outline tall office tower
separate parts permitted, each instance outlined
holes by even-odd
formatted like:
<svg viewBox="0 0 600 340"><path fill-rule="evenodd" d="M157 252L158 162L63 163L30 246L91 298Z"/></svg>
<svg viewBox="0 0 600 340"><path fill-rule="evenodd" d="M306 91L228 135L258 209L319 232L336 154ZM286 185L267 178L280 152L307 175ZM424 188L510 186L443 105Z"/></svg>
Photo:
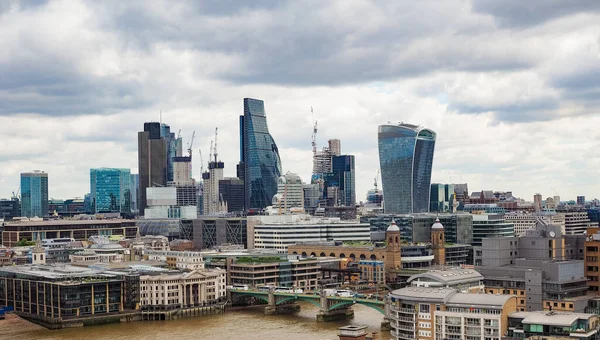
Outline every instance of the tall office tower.
<svg viewBox="0 0 600 340"><path fill-rule="evenodd" d="M542 208L542 196L540 193L536 193L534 196L534 208L536 212L541 212Z"/></svg>
<svg viewBox="0 0 600 340"><path fill-rule="evenodd" d="M560 196L556 195L552 197L554 198L553 199L555 206L559 206L560 204Z"/></svg>
<svg viewBox="0 0 600 340"><path fill-rule="evenodd" d="M139 213L139 175L137 174L131 174L130 178L130 182L131 204L131 211L136 214Z"/></svg>
<svg viewBox="0 0 600 340"><path fill-rule="evenodd" d="M173 181L175 186L188 185L193 185L194 181L192 177L192 158L188 156L173 156Z"/></svg>
<svg viewBox="0 0 600 340"><path fill-rule="evenodd" d="M165 139L161 137L161 125L157 122L148 122L144 124L144 131L138 132L138 158L139 180L139 210L141 214L147 206L146 197L146 188L156 186L166 186L167 182L167 143Z"/></svg>
<svg viewBox="0 0 600 340"><path fill-rule="evenodd" d="M244 211L244 183L242 179L236 178L225 178L219 181L219 195L222 205L227 206L227 212L240 212L240 213Z"/></svg>
<svg viewBox="0 0 600 340"><path fill-rule="evenodd" d="M263 101L249 98L244 98L244 115L240 117L240 139L242 156L241 158L244 165L245 205L246 210L253 210L262 209L270 205L273 197L277 192L277 181L281 174L281 161L276 143L268 131L266 115Z"/></svg>
<svg viewBox="0 0 600 340"><path fill-rule="evenodd" d="M207 178L204 179L203 196L203 215L209 215L226 211L226 207L221 204L222 201L219 194L219 183L224 177L223 170L224 172L224 163L215 159L209 163L209 170Z"/></svg>
<svg viewBox="0 0 600 340"><path fill-rule="evenodd" d="M39 170L34 170L33 172L27 173L21 173L21 215L24 217L43 217L48 215L48 174Z"/></svg>
<svg viewBox="0 0 600 340"><path fill-rule="evenodd" d="M160 127L161 138L165 139L166 147L167 171L166 177L167 175L166 181L168 182L173 181L174 175L174 157L181 156L181 153L178 154L181 148L178 144L181 140L181 138L177 138L173 132L171 132L169 125L162 123L161 122Z"/></svg>
<svg viewBox="0 0 600 340"><path fill-rule="evenodd" d="M337 190L334 190L338 196L336 201L327 205L344 206L353 206L356 204L355 185L355 157L351 155L332 156L332 173L324 174L325 182L325 186L328 190L328 192L332 190L328 188L338 188Z"/></svg>
<svg viewBox="0 0 600 340"><path fill-rule="evenodd" d="M332 139L328 141L328 147L323 147L322 151L316 151L313 156L313 174L319 175L320 174L328 173L332 171L332 157L341 155L341 141L338 139Z"/></svg>
<svg viewBox="0 0 600 340"><path fill-rule="evenodd" d="M131 178L130 169L106 168L92 168L90 171L90 189L94 213L120 213L127 214L131 213Z"/></svg>
<svg viewBox="0 0 600 340"><path fill-rule="evenodd" d="M278 187L277 194L273 196L272 203L273 207L279 210L280 214L287 214L293 211L289 210L293 208L300 211L304 211L304 190L301 178L296 173L287 172L286 174L278 179Z"/></svg>
<svg viewBox="0 0 600 340"><path fill-rule="evenodd" d="M577 205L584 206L585 204L585 196L577 196Z"/></svg>
<svg viewBox="0 0 600 340"><path fill-rule="evenodd" d="M384 201L384 212L398 214L428 212L429 208L430 187L433 158L436 137L436 133L429 129L409 124L401 123L397 125L380 125L378 131L379 154Z"/></svg>

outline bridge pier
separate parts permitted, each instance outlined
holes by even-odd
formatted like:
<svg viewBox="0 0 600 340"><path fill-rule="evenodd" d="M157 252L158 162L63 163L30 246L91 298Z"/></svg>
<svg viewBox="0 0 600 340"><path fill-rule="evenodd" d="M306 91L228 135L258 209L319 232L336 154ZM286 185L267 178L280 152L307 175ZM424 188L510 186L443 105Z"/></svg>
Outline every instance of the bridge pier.
<svg viewBox="0 0 600 340"><path fill-rule="evenodd" d="M327 311L319 310L317 317L317 322L326 322L343 320L353 318L355 313L351 307L346 307L348 308L344 308L336 309L331 311Z"/></svg>
<svg viewBox="0 0 600 340"><path fill-rule="evenodd" d="M391 309L390 304L392 303L390 298L389 295L384 298L384 317L381 323L381 331L390 331L391 329L391 316L390 318L391 313Z"/></svg>
<svg viewBox="0 0 600 340"><path fill-rule="evenodd" d="M389 317L385 316L382 321L380 327L381 331L390 331L391 329L391 320Z"/></svg>
<svg viewBox="0 0 600 340"><path fill-rule="evenodd" d="M268 295L268 305L266 306L264 311L266 315L289 314L295 313L300 311L300 306L297 302L293 302L277 305L275 295L273 289L270 289Z"/></svg>

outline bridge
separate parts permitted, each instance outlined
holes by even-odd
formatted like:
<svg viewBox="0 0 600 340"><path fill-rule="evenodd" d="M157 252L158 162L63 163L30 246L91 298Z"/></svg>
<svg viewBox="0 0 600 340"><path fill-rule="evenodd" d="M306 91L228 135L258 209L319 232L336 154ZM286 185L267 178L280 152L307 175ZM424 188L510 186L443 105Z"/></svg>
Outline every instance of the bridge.
<svg viewBox="0 0 600 340"><path fill-rule="evenodd" d="M230 301L232 302L250 298L266 303L265 314L269 315L280 314L298 311L301 307L296 303L299 301L305 301L314 305L319 308L317 316L317 321L332 321L355 316L351 306L356 304L363 305L373 309L382 314L383 318L382 325L382 330L389 330L389 318L390 310L388 297L383 301L351 297L327 296L324 291L319 294L293 293L276 292L272 289L268 291L250 290L242 290L230 289L228 292Z"/></svg>

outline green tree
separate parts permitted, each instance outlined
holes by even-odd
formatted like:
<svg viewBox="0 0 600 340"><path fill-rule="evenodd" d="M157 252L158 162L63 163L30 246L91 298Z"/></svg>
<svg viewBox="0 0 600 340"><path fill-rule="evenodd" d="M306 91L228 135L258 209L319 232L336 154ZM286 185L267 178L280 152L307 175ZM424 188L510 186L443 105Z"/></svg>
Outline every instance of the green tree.
<svg viewBox="0 0 600 340"><path fill-rule="evenodd" d="M23 238L15 244L17 245L15 246L31 246L35 245L35 242L31 241L29 241L25 238Z"/></svg>

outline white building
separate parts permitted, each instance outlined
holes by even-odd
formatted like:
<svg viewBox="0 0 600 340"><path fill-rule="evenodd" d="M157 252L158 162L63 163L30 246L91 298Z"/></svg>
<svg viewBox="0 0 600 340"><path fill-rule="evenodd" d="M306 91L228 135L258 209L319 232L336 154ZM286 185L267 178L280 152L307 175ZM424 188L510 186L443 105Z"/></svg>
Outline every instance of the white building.
<svg viewBox="0 0 600 340"><path fill-rule="evenodd" d="M565 232L565 216L562 214L546 214L522 213L509 213L504 215L506 221L514 224L515 236L523 236L527 230L531 230L535 229L536 224L538 220L543 220L545 223L560 226L564 235Z"/></svg>
<svg viewBox="0 0 600 340"><path fill-rule="evenodd" d="M586 211L575 211L571 212L559 213L565 216L565 234L569 235L580 234L578 235L584 234L587 230L587 228L593 227L597 227L599 223L591 222Z"/></svg>
<svg viewBox="0 0 600 340"><path fill-rule="evenodd" d="M148 207L144 210L144 219L193 219L197 218L197 210L196 206L181 206L177 205L177 187L147 187L147 203Z"/></svg>
<svg viewBox="0 0 600 340"><path fill-rule="evenodd" d="M300 177L296 174L288 172L283 176L279 177L278 182L278 190L276 195L272 199L272 207L280 213L278 214L287 214L295 211L300 212L304 212L304 186Z"/></svg>
<svg viewBox="0 0 600 340"><path fill-rule="evenodd" d="M144 250L143 253L145 259L152 261L166 262L170 266L180 269L193 270L205 269L202 253L193 251L181 251L159 250Z"/></svg>
<svg viewBox="0 0 600 340"><path fill-rule="evenodd" d="M156 273L146 272L140 276L140 304L142 309L170 309L209 305L223 300L226 295L226 270L194 270L190 272L181 272L161 271L157 270Z"/></svg>
<svg viewBox="0 0 600 340"><path fill-rule="evenodd" d="M287 246L303 242L352 241L350 242L370 241L370 227L369 223L361 223L357 221L343 221L338 218L317 218L307 215L276 215L272 216L248 217L249 234L253 228L254 241L253 239L254 248L259 249L274 249L281 253L287 253ZM249 245L253 244L249 240Z"/></svg>
<svg viewBox="0 0 600 340"><path fill-rule="evenodd" d="M224 180L224 163L219 161L211 161L209 164L209 172L204 174L203 175L204 182L203 189L203 215L214 215L225 210L220 201L219 188L219 181Z"/></svg>

